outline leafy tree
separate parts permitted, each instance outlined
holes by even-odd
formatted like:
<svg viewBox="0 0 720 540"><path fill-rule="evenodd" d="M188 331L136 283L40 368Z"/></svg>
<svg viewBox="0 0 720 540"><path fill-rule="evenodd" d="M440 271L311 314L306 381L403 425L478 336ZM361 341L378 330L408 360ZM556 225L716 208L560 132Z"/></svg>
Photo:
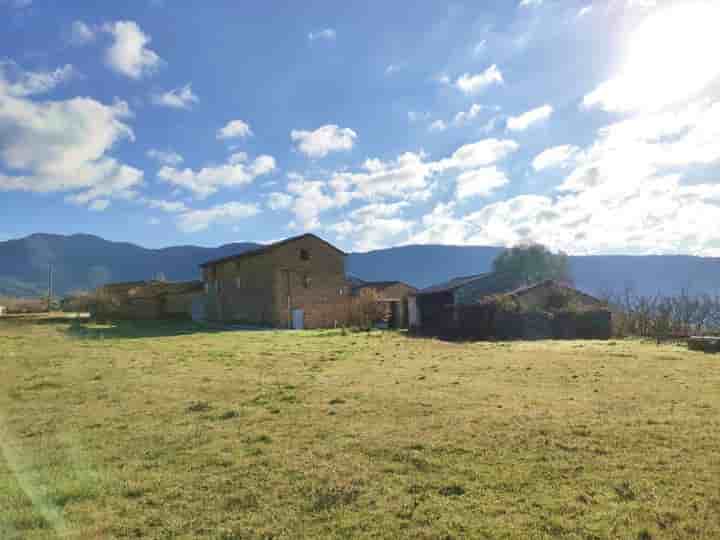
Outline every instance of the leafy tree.
<svg viewBox="0 0 720 540"><path fill-rule="evenodd" d="M547 248L540 244L527 244L506 249L497 256L493 263L493 271L516 279L518 283L530 284L550 279L568 283L571 281L568 256L563 252L553 253Z"/></svg>

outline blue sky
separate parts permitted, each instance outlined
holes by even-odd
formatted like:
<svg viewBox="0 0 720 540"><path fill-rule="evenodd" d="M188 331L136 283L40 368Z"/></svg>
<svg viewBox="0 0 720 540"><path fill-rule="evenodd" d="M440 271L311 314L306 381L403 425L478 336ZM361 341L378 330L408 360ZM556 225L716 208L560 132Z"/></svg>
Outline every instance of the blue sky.
<svg viewBox="0 0 720 540"><path fill-rule="evenodd" d="M255 2L217 1L203 5L169 0L135 0L131 2L45 2L41 0L0 0L0 238L13 238L36 232L89 233L152 247L182 244L215 245L233 241L269 241L311 230L348 250L366 250L410 243L505 245L534 241L572 253L683 253L720 256L720 68L715 59L720 40L711 22L720 16L718 5L710 1L601 0L527 0L492 2L403 2Z"/></svg>

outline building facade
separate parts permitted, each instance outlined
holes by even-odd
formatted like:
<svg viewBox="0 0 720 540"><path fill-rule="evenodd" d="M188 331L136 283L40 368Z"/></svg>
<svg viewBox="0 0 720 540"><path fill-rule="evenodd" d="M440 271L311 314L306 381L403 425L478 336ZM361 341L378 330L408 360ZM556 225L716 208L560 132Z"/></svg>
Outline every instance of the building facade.
<svg viewBox="0 0 720 540"><path fill-rule="evenodd" d="M384 321L389 328L401 329L408 328L409 323L408 310L408 297L417 293L419 289L400 281L378 281L374 282L364 282L356 283L352 291L354 296L358 296L364 291L372 291L376 297L384 313Z"/></svg>
<svg viewBox="0 0 720 540"><path fill-rule="evenodd" d="M345 253L322 239L312 234L305 234L236 255L208 262L201 265L206 294L207 318L212 321L247 324L279 328L326 328L345 325L349 317L350 303L350 291L345 272Z"/></svg>

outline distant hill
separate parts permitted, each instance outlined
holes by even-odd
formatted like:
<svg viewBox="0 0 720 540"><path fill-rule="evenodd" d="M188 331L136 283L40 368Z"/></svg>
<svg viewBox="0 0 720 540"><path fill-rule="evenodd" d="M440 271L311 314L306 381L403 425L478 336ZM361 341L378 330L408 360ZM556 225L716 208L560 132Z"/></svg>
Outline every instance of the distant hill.
<svg viewBox="0 0 720 540"><path fill-rule="evenodd" d="M79 289L88 289L107 282L151 279L160 274L172 281L198 279L200 275L198 265L205 261L238 253L258 247L256 243L233 243L214 248L179 246L160 249L148 249L129 243L113 242L91 235L71 235L34 234L25 238L0 242L0 295L33 296L44 294L47 287L48 265L53 264L55 291L60 295ZM720 259L683 256L571 256L571 269L578 287L589 292L622 291L628 284L642 294L676 293L685 287L695 292L720 293ZM501 251L498 247L422 245L418 246L405 246L349 255L346 267L350 274L366 280L401 280L418 287L423 287L455 277L489 271L493 258Z"/></svg>

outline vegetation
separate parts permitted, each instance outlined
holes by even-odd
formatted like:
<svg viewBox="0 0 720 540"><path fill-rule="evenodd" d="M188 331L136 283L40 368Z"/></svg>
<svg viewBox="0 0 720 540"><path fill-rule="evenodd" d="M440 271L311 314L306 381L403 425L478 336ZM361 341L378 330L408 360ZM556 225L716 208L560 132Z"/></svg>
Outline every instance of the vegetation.
<svg viewBox="0 0 720 540"><path fill-rule="evenodd" d="M503 250L494 260L492 265L493 271L509 276L514 276L518 283L524 283L528 284L550 279L566 282L571 282L568 256L562 252L555 254L541 244L526 244Z"/></svg>
<svg viewBox="0 0 720 540"><path fill-rule="evenodd" d="M637 295L632 288L628 287L621 294L607 294L603 295L614 311L614 334L621 337L627 336L652 337L658 339L673 337L684 337L694 334L709 334L720 335L720 296L705 294L695 296L684 290L679 294L674 296L657 295L653 296Z"/></svg>
<svg viewBox="0 0 720 540"><path fill-rule="evenodd" d="M341 331L221 332L188 324L88 324L44 317L21 320L11 317L0 322L0 534L2 539L97 538L546 538L585 539L720 538L720 363L717 358L677 346L635 341L599 342L533 342L454 344L406 337L394 332L345 333Z"/></svg>

